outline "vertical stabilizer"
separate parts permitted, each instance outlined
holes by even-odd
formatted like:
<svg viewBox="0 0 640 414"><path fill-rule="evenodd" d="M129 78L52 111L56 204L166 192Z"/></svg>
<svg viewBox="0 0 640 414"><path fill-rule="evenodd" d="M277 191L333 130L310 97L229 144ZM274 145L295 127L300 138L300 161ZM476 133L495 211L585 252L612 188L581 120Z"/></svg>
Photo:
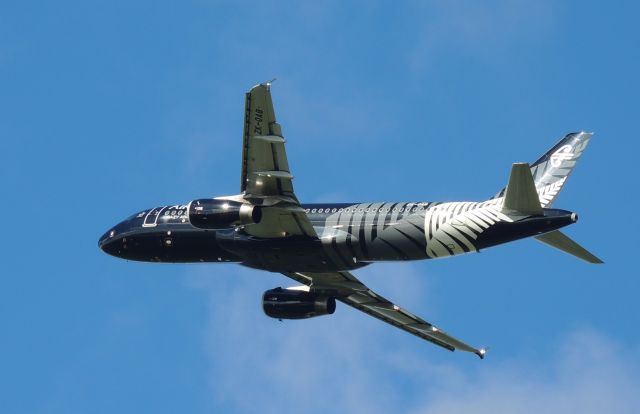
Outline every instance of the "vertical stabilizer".
<svg viewBox="0 0 640 414"><path fill-rule="evenodd" d="M568 134L536 161L531 166L531 172L540 201L542 208L550 208L563 187L567 179L573 170L578 160L581 156L586 148L593 134L585 132L577 132ZM505 194L506 188L497 194L493 198L501 197Z"/></svg>

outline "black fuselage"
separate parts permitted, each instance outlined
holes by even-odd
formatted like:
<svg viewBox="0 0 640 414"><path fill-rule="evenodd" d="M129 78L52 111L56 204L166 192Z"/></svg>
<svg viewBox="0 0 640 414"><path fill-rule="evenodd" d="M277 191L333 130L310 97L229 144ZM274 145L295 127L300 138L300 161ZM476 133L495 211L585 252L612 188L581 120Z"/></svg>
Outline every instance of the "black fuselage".
<svg viewBox="0 0 640 414"><path fill-rule="evenodd" d="M489 202L481 203L354 203L302 205L319 237L294 236L275 239L254 237L244 231L244 225L221 229L203 229L194 227L189 220L188 205L158 207L132 215L105 233L99 240L99 246L110 255L135 261L185 263L190 262L237 262L248 266L275 271L329 271L354 269L376 261L428 259L471 252L506 242L554 230L574 222L577 218L572 212L556 209L545 209L543 215L512 220L499 213Z"/></svg>

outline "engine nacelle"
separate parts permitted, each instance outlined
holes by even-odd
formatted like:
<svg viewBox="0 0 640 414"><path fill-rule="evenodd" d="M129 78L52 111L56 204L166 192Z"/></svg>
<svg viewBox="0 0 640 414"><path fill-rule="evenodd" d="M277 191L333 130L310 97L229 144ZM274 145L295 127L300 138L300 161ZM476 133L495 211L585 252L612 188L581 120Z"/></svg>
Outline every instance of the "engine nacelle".
<svg viewBox="0 0 640 414"><path fill-rule="evenodd" d="M321 296L308 291L295 289L284 289L279 287L265 292L263 296L263 309L265 314L273 318L282 319L302 319L334 313L336 306L335 298L326 296Z"/></svg>
<svg viewBox="0 0 640 414"><path fill-rule="evenodd" d="M190 203L188 212L190 223L195 227L206 229L224 229L243 224L256 224L260 222L262 217L261 207L230 200L206 199L195 200Z"/></svg>

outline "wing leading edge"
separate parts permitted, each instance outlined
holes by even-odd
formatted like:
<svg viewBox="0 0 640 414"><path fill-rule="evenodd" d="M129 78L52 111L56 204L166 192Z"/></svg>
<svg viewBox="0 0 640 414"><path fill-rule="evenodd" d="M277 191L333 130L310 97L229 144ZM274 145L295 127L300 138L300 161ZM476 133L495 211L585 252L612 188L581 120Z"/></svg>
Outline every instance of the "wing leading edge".
<svg viewBox="0 0 640 414"><path fill-rule="evenodd" d="M486 353L484 348L475 348L449 335L432 324L416 316L374 292L350 273L342 271L342 272L313 273L303 272L294 272L282 273L287 276L310 287L312 291L336 296L338 300L352 307L412 334L451 351L459 350L473 353L483 359Z"/></svg>

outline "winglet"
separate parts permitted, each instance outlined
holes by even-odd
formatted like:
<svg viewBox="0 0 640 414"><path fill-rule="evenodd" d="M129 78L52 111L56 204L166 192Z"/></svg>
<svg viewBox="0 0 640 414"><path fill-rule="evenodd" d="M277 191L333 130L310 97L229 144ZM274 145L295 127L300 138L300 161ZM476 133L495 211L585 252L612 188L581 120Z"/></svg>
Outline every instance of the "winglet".
<svg viewBox="0 0 640 414"><path fill-rule="evenodd" d="M487 348L481 348L474 352L480 359L484 359L486 355L487 351Z"/></svg>
<svg viewBox="0 0 640 414"><path fill-rule="evenodd" d="M502 210L506 212L518 213L526 215L541 215L543 212L528 163L514 163L511 172L508 184L506 188Z"/></svg>

